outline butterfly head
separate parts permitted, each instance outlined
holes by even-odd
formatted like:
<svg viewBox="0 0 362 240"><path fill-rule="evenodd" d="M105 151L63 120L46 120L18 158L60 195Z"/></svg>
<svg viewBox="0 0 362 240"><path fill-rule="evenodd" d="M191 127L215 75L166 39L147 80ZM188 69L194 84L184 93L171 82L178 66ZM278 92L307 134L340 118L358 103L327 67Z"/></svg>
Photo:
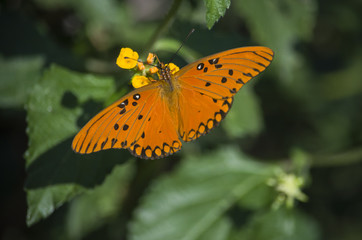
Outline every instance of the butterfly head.
<svg viewBox="0 0 362 240"><path fill-rule="evenodd" d="M159 81L165 83L165 87L167 84L172 92L173 89L172 82L172 75L179 71L179 67L172 63L165 64L159 60L158 56L154 54L150 53L149 54L146 61L140 60L138 53L129 48L122 48L119 56L117 60L117 65L125 69L129 69L135 72L132 78L131 82L134 88L139 88L151 84L152 82Z"/></svg>

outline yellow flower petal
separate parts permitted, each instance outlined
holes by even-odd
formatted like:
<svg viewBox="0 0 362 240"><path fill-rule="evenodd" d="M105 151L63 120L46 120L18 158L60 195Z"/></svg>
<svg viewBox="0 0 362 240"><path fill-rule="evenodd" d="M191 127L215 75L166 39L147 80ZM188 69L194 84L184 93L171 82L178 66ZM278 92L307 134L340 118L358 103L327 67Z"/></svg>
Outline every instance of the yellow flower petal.
<svg viewBox="0 0 362 240"><path fill-rule="evenodd" d="M153 53L149 53L147 58L147 62L148 64L152 64L154 61L155 55Z"/></svg>
<svg viewBox="0 0 362 240"><path fill-rule="evenodd" d="M152 82L150 78L144 77L146 76L135 75L132 79L132 86L135 88L139 88L143 86L149 85Z"/></svg>
<svg viewBox="0 0 362 240"><path fill-rule="evenodd" d="M153 67L149 69L149 72L152 74L154 74L158 72L158 68L157 67Z"/></svg>
<svg viewBox="0 0 362 240"><path fill-rule="evenodd" d="M138 53L129 48L122 48L116 62L118 66L125 69L129 69L133 68L137 65L139 56Z"/></svg>
<svg viewBox="0 0 362 240"><path fill-rule="evenodd" d="M179 67L173 63L170 63L165 65L168 66L170 70L171 74L174 74L179 71Z"/></svg>
<svg viewBox="0 0 362 240"><path fill-rule="evenodd" d="M143 63L142 62L138 62L137 65L139 70L141 70L141 71L145 69L145 67Z"/></svg>

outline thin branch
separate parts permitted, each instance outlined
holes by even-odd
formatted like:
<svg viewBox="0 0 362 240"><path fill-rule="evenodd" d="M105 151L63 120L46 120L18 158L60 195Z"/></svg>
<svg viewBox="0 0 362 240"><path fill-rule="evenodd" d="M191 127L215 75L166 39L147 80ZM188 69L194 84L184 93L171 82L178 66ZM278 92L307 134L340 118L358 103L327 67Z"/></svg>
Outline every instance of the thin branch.
<svg viewBox="0 0 362 240"><path fill-rule="evenodd" d="M150 39L146 45L145 49L144 47L144 52L148 52L153 46L157 40L169 26L179 8L181 4L182 0L175 0L172 5L171 8L166 16L162 22L155 31L153 35Z"/></svg>
<svg viewBox="0 0 362 240"><path fill-rule="evenodd" d="M362 148L358 148L343 153L335 154L329 156L323 155L317 155L311 156L311 167L323 167L342 166L357 163L362 161Z"/></svg>

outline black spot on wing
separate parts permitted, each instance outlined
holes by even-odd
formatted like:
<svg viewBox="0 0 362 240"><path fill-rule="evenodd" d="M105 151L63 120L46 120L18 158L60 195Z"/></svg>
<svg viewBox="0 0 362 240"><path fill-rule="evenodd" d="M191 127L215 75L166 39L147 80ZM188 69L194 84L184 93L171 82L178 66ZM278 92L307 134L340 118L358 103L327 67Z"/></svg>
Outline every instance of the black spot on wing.
<svg viewBox="0 0 362 240"><path fill-rule="evenodd" d="M134 94L133 97L134 100L139 100L141 96L139 95L141 94L136 93L138 94Z"/></svg>
<svg viewBox="0 0 362 240"><path fill-rule="evenodd" d="M209 59L208 61L211 65L216 64L218 63L219 59L220 58L216 58L212 59Z"/></svg>
<svg viewBox="0 0 362 240"><path fill-rule="evenodd" d="M219 100L213 99L214 104L215 103L219 101L223 101L222 106L227 106L225 110L225 107L224 107L215 112L213 116L205 121L206 122L201 122L197 128L197 130L192 129L187 132L184 132L181 136L181 137L185 142L194 140L200 137L201 136L206 134L212 129L219 125L221 121L225 118L231 107L233 102L233 98L227 98L224 100Z"/></svg>
<svg viewBox="0 0 362 240"><path fill-rule="evenodd" d="M177 148L173 147L166 143L163 143L162 148L161 146L157 146L153 149L149 146L148 146L144 148L137 144L132 147L133 148L128 148L132 155L145 159L156 159L160 158L165 157L176 152L181 149L181 144L177 141L175 141L171 144L175 144L179 147ZM142 148L140 151L137 151L138 148ZM141 153L137 155L137 152Z"/></svg>
<svg viewBox="0 0 362 240"><path fill-rule="evenodd" d="M92 150L94 153L95 148L96 150L97 144L96 142L93 147L93 150Z"/></svg>
<svg viewBox="0 0 362 240"><path fill-rule="evenodd" d="M101 147L101 151L103 149L108 140L108 136L105 140L105 141L102 142Z"/></svg>
<svg viewBox="0 0 362 240"><path fill-rule="evenodd" d="M229 90L231 94L235 94L237 91L237 89L235 88L233 88Z"/></svg>
<svg viewBox="0 0 362 240"><path fill-rule="evenodd" d="M243 75L248 77L252 77L254 76L250 73L244 73L243 71Z"/></svg>
<svg viewBox="0 0 362 240"><path fill-rule="evenodd" d="M119 108L123 108L128 105L128 99L125 100L118 105Z"/></svg>
<svg viewBox="0 0 362 240"><path fill-rule="evenodd" d="M112 138L111 142L111 146L113 149L113 147L117 141L117 139L116 138Z"/></svg>
<svg viewBox="0 0 362 240"><path fill-rule="evenodd" d="M199 63L196 68L198 70L202 70L204 67L204 63Z"/></svg>
<svg viewBox="0 0 362 240"><path fill-rule="evenodd" d="M236 80L236 83L241 84L245 84L241 78L240 78Z"/></svg>

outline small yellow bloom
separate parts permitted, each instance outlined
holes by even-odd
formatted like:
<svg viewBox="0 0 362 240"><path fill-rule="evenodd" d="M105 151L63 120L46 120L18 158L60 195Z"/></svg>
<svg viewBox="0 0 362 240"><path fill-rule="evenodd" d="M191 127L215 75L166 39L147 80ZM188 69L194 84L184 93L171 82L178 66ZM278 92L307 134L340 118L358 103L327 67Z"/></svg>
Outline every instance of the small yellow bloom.
<svg viewBox="0 0 362 240"><path fill-rule="evenodd" d="M149 53L147 59L147 63L149 64L153 64L155 56L153 53Z"/></svg>
<svg viewBox="0 0 362 240"><path fill-rule="evenodd" d="M149 72L152 74L154 74L158 72L158 68L157 67L153 67L149 69Z"/></svg>
<svg viewBox="0 0 362 240"><path fill-rule="evenodd" d="M173 63L170 63L165 65L168 66L170 70L171 74L174 74L179 71L179 67Z"/></svg>
<svg viewBox="0 0 362 240"><path fill-rule="evenodd" d="M118 66L125 69L129 69L133 68L137 65L139 56L138 53L129 48L122 48L116 62Z"/></svg>
<svg viewBox="0 0 362 240"><path fill-rule="evenodd" d="M138 62L137 65L139 70L141 70L141 71L145 69L145 67L143 63L142 62Z"/></svg>
<svg viewBox="0 0 362 240"><path fill-rule="evenodd" d="M148 78L144 76L138 75L136 75L132 78L131 83L132 81L132 86L135 88L139 88L143 86L149 85L152 81L152 79L150 78Z"/></svg>

